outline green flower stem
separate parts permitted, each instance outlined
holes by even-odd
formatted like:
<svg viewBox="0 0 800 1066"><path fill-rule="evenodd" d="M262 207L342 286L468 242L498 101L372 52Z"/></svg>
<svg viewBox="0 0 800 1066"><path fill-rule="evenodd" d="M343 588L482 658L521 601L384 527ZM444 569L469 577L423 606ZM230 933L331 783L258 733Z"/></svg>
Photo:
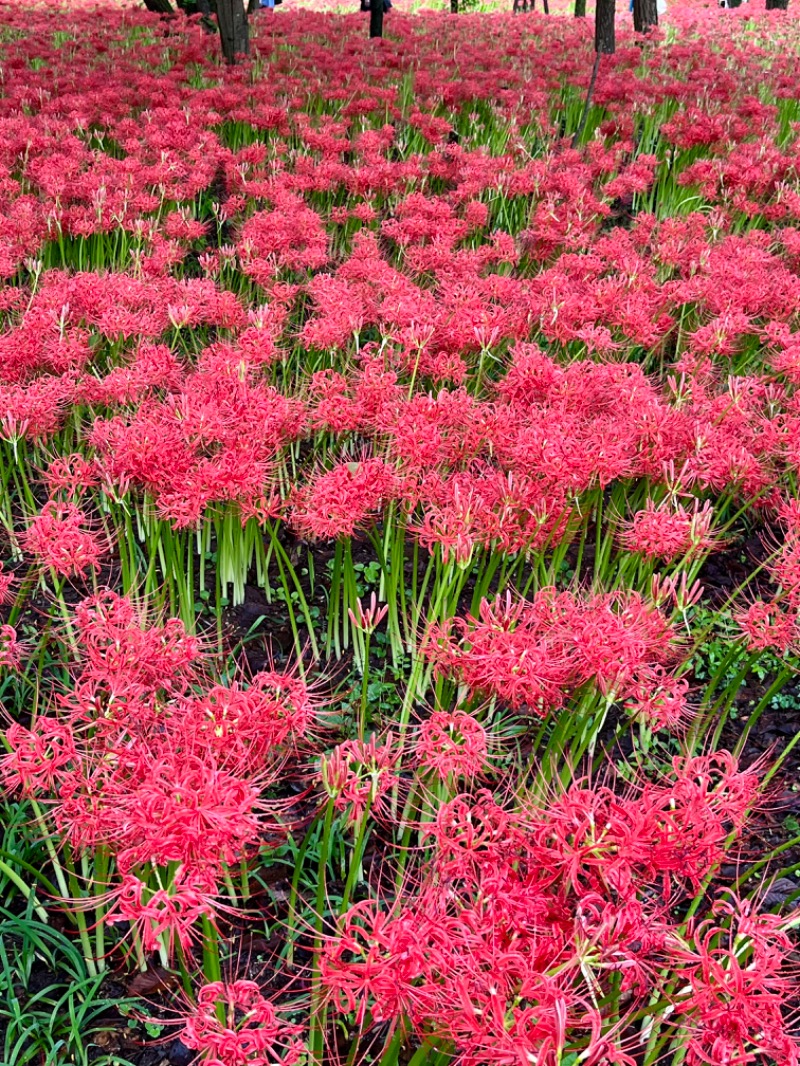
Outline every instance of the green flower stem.
<svg viewBox="0 0 800 1066"><path fill-rule="evenodd" d="M80 905L71 909L77 929L89 977L98 977L99 970L96 962L84 912ZM66 898L74 900L81 900L85 897L79 885L72 857L68 845L65 845L64 858L64 865L67 871L69 890Z"/></svg>
<svg viewBox="0 0 800 1066"><path fill-rule="evenodd" d="M364 741L366 732L371 722L371 718L368 714L368 696L370 669L369 661L370 651L371 633L368 629L364 635L364 644L362 670L362 677L359 722L359 740Z"/></svg>
<svg viewBox="0 0 800 1066"><path fill-rule="evenodd" d="M201 918L202 934L203 974L207 983L214 983L222 980L222 972L219 945L219 934L216 927L205 913ZM225 1024L226 1020L224 1004L218 1003L215 1008L215 1012L221 1024Z"/></svg>
<svg viewBox="0 0 800 1066"><path fill-rule="evenodd" d="M294 932L299 918L297 906L300 879L302 875L305 857L313 835L322 816L320 811L313 819L304 837L294 861L294 867L288 904L288 914L286 922L286 962L290 967L293 963L295 940Z"/></svg>
<svg viewBox="0 0 800 1066"><path fill-rule="evenodd" d="M327 1023L327 1009L324 999L321 977L319 952L315 952L312 973L309 1045L309 1062L315 1066L322 1066L324 1058L325 1034ZM332 823L334 812L334 800L330 798L327 804L319 853L318 874L314 928L317 943L321 944L327 893L327 865L330 852L330 840Z"/></svg>
<svg viewBox="0 0 800 1066"><path fill-rule="evenodd" d="M368 804L357 825L355 841L339 911L340 916L344 915L348 908L353 891L362 878L363 874L362 870L363 858L369 833L369 818L370 808Z"/></svg>

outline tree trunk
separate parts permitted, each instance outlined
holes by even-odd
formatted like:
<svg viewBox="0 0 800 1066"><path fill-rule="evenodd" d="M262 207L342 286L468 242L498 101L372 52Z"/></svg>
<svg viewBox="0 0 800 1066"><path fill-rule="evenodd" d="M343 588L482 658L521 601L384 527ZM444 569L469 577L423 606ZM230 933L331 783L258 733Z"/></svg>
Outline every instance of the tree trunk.
<svg viewBox="0 0 800 1066"><path fill-rule="evenodd" d="M595 52L603 54L614 54L616 49L615 30L615 6L616 0L597 0L595 19Z"/></svg>
<svg viewBox="0 0 800 1066"><path fill-rule="evenodd" d="M789 0L766 0L766 10L788 10Z"/></svg>
<svg viewBox="0 0 800 1066"><path fill-rule="evenodd" d="M575 0L574 11L574 17L586 17L586 0Z"/></svg>
<svg viewBox="0 0 800 1066"><path fill-rule="evenodd" d="M212 12L210 0L196 0L196 5L197 11L201 16L201 26L206 33L216 35L217 31L217 26L212 16Z"/></svg>
<svg viewBox="0 0 800 1066"><path fill-rule="evenodd" d="M370 0L370 25L369 34L370 38L382 38L383 34L383 17L384 13L383 0Z"/></svg>
<svg viewBox="0 0 800 1066"><path fill-rule="evenodd" d="M549 0L543 0L543 10L544 14L549 15Z"/></svg>
<svg viewBox="0 0 800 1066"><path fill-rule="evenodd" d="M458 6L458 0L450 0L450 12L453 14L458 14L459 7Z"/></svg>
<svg viewBox="0 0 800 1066"><path fill-rule="evenodd" d="M247 15L244 4L244 0L217 0L217 14L223 55L229 64L237 63L237 56L249 54L249 29Z"/></svg>
<svg viewBox="0 0 800 1066"><path fill-rule="evenodd" d="M260 4L260 0L249 0L247 8L248 15L254 13L259 10Z"/></svg>
<svg viewBox="0 0 800 1066"><path fill-rule="evenodd" d="M151 12L165 14L174 13L170 1L171 0L144 0L145 7Z"/></svg>
<svg viewBox="0 0 800 1066"><path fill-rule="evenodd" d="M658 17L657 4L656 0L634 0L633 14L634 28L636 32L645 33L658 25Z"/></svg>

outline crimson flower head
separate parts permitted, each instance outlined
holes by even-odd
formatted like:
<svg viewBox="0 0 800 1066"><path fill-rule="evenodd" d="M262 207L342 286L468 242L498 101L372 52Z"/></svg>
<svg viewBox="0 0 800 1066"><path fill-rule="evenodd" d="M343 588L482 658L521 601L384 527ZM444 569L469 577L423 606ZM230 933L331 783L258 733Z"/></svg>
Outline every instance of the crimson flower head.
<svg viewBox="0 0 800 1066"><path fill-rule="evenodd" d="M209 892L209 886L205 878L193 878L190 871L180 868L167 888L153 888L134 874L125 874L117 893L116 905L110 917L106 919L110 924L126 922L134 929L145 952L157 952L167 943L169 956L173 957L176 941L185 952L189 952L197 936L196 927L199 920L204 917L214 922L216 911L216 891Z"/></svg>
<svg viewBox="0 0 800 1066"><path fill-rule="evenodd" d="M684 726L691 715L688 699L689 683L681 678L674 677L661 667L657 667L643 675L634 685L626 705L627 710L638 720L655 730L668 729L674 732Z"/></svg>
<svg viewBox="0 0 800 1066"><path fill-rule="evenodd" d="M226 685L214 685L201 695L193 695L185 701L186 722L184 728L195 733L199 742L215 753L223 765L236 767L240 771L246 767L257 771L267 765L270 756L288 746L294 748L300 744L319 719L321 709L305 682L293 672L259 671L247 686L235 680Z"/></svg>
<svg viewBox="0 0 800 1066"><path fill-rule="evenodd" d="M16 630L11 625L5 624L0 626L0 668L11 669L15 669L19 666L21 649L21 644L17 637Z"/></svg>
<svg viewBox="0 0 800 1066"><path fill-rule="evenodd" d="M68 499L73 500L98 482L97 472L94 463L86 459L79 454L58 457L51 462L45 474L45 481L52 497L61 492L65 493Z"/></svg>
<svg viewBox="0 0 800 1066"><path fill-rule="evenodd" d="M0 758L0 779L5 787L11 789L19 788L27 795L52 792L64 771L75 765L78 755L72 728L68 724L47 716L39 716L30 729L17 722L13 722L6 731L5 738L9 751Z"/></svg>
<svg viewBox="0 0 800 1066"><path fill-rule="evenodd" d="M691 510L678 503L672 506L658 505L648 498L643 510L638 511L624 527L620 538L625 548L649 557L668 560L689 558L704 553L716 543L712 532L713 510L708 500L701 508L697 500Z"/></svg>
<svg viewBox="0 0 800 1066"><path fill-rule="evenodd" d="M0 606L7 604L13 599L12 590L16 577L14 573L8 573L4 572L4 568L2 562L0 562Z"/></svg>
<svg viewBox="0 0 800 1066"><path fill-rule="evenodd" d="M145 756L136 780L112 785L107 798L114 823L119 826L117 842L122 845L118 858L119 869L126 873L141 863L151 862L156 865L183 862L215 868L239 860L247 847L256 844L261 829L259 792L254 782L218 768L212 758L170 751Z"/></svg>
<svg viewBox="0 0 800 1066"><path fill-rule="evenodd" d="M101 683L117 693L169 691L183 686L191 675L200 655L199 643L195 637L187 633L181 619L171 618L161 624L147 625L147 619L130 599L107 589L81 602L75 610L75 622L79 633L81 653L85 664L84 674L96 683Z"/></svg>
<svg viewBox="0 0 800 1066"><path fill-rule="evenodd" d="M90 527L85 513L73 503L63 503L51 499L32 521L22 538L23 548L60 576L67 577L79 576L90 570L97 571L107 550L101 539Z"/></svg>
<svg viewBox="0 0 800 1066"><path fill-rule="evenodd" d="M453 782L462 778L472 779L482 773L486 766L488 755L488 739L486 731L474 717L463 711L434 711L420 726L416 747L416 756L421 770L433 772L440 780Z"/></svg>
<svg viewBox="0 0 800 1066"><path fill-rule="evenodd" d="M282 1020L273 1004L263 996L256 982L241 980L230 983L216 982L204 985L198 990L196 1005L186 1019L179 1037L185 1046L201 1053L203 1062L220 1066L292 1066L305 1055L301 1026Z"/></svg>
<svg viewBox="0 0 800 1066"><path fill-rule="evenodd" d="M349 740L339 745L328 755L323 757L320 769L324 788L333 801L336 809L348 812L349 819L357 824L367 811L378 817L384 812L386 796L398 782L394 769L400 754L394 745L392 735L388 734L384 743L380 744L374 734L368 742Z"/></svg>
<svg viewBox="0 0 800 1066"><path fill-rule="evenodd" d="M481 602L478 616L454 620L448 627L433 627L426 651L441 673L457 677L472 694L484 693L540 716L561 707L572 693L591 680L608 699L637 695L646 679L662 672L675 653L675 636L668 618L636 592L577 594L546 588L539 591L532 601L516 600L509 596Z"/></svg>
<svg viewBox="0 0 800 1066"><path fill-rule="evenodd" d="M382 508L397 492L399 480L393 469L383 459L375 457L357 461L341 462L294 493L291 522L301 535L321 539L333 539L352 535L377 517Z"/></svg>
<svg viewBox="0 0 800 1066"><path fill-rule="evenodd" d="M774 915L754 914L751 903L734 898L717 902L712 909L712 917L697 926L682 958L685 969L680 995L676 1003L676 1024L680 1026L688 1065L693 1066L733 1066L777 1062L792 1066L800 1062L800 1046L789 1008L796 983L788 964L793 946L785 931L784 920Z"/></svg>
<svg viewBox="0 0 800 1066"><path fill-rule="evenodd" d="M746 639L748 647L753 651L773 650L780 655L797 646L800 641L800 630L796 610L776 602L756 600L733 617Z"/></svg>

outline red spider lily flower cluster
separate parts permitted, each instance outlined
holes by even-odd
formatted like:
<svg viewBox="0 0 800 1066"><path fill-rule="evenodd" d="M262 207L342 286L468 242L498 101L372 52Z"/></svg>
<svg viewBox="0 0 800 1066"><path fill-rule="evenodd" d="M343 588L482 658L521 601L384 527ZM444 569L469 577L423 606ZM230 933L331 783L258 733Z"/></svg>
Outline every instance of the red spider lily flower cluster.
<svg viewBox="0 0 800 1066"><path fill-rule="evenodd" d="M382 744L373 734L368 742L353 740L342 743L323 759L320 769L323 787L333 801L335 808L347 813L348 819L358 824L367 812L377 817L384 813L392 788L399 782L394 770L400 754L393 742L390 734Z"/></svg>
<svg viewBox="0 0 800 1066"><path fill-rule="evenodd" d="M511 706L541 716L561 706L581 687L592 681L609 700L640 696L644 691L670 687L671 679L664 669L678 656L678 638L667 617L638 594L620 593L580 596L545 588L531 601L515 600L510 596L481 603L478 617L454 618L446 628L433 627L426 651L441 672L456 677L472 695L492 696Z"/></svg>
<svg viewBox="0 0 800 1066"><path fill-rule="evenodd" d="M741 770L730 756L677 759L663 781L639 784L626 792L577 784L540 805L530 804L510 813L487 794L458 798L443 807L429 831L435 852L421 885L387 913L373 902L353 905L324 951L324 981L335 1006L372 1022L409 1019L419 1034L455 1046L459 1060L468 1063L557 1063L573 1040L586 1048L587 1062L636 1061L623 1036L624 1016L606 1014L601 1005L614 981L631 1012L663 995L688 1033L691 1062L760 1061L763 1054L798 1062L800 1047L780 1009L789 987L791 945L776 919L755 914L744 904L735 904L729 927L710 919L681 936L672 905L682 886L700 884L709 868L724 854L728 833L740 828L758 790L758 774Z"/></svg>
<svg viewBox="0 0 800 1066"><path fill-rule="evenodd" d="M795 500L784 504L779 513L784 532L783 542L767 563L767 567L777 587L776 595L770 600L757 599L737 615L737 621L752 650L762 650L770 648L783 655L788 651L800 647L800 547L800 511Z"/></svg>
<svg viewBox="0 0 800 1066"><path fill-rule="evenodd" d="M24 548L33 555L35 559L61 577L77 576L88 571L98 571L100 560L105 553L101 539L89 528L86 515L73 503L61 503L51 499L32 521L25 534L23 541Z"/></svg>
<svg viewBox="0 0 800 1066"><path fill-rule="evenodd" d="M298 676L270 671L259 672L248 682L233 680L228 687L206 682L208 662L195 637L188 636L180 620L150 625L129 600L105 591L76 607L75 624L82 654L69 689L58 696L52 713L38 715L29 727L13 722L5 733L9 751L2 759L2 782L43 805L58 837L78 855L90 855L102 847L113 857L120 883L104 887L116 898L116 919L138 925L145 948L150 949L163 931L187 948L198 916L214 914L221 880L227 867L245 860L264 842L267 831L280 832L281 807L265 803L262 795L298 750L318 716L318 707Z"/></svg>
<svg viewBox="0 0 800 1066"><path fill-rule="evenodd" d="M46 842L63 909L99 971L120 945L182 971L186 992L180 1041L209 1066L445 1059L463 1066L633 1066L800 1062L791 914L776 915L711 881L731 861L761 790L761 766L711 749L705 731L729 743L740 672L753 662L777 677L752 712L756 720L800 664L800 198L797 188L798 123L800 23L791 13L736 14L693 0L670 4L669 31L636 38L621 11L617 50L597 67L587 124L572 146L592 69L592 36L584 18L395 12L379 48L365 39L363 19L286 4L278 17L253 18L250 59L226 69L198 19L75 0L63 11L0 0L0 530L0 661L6 717L0 783L29 810ZM277 888L273 899L297 998L272 973L269 995L226 949L263 897L246 883L254 867L285 863L295 861L288 903ZM223 665L227 650L257 633L294 642L298 670ZM342 713L326 717L310 681L335 656ZM612 773L605 750L629 725L640 768ZM712 629L729 643L724 664L705 686L698 663ZM747 574L738 561L764 528L763 552Z"/></svg>
<svg viewBox="0 0 800 1066"><path fill-rule="evenodd" d="M415 748L415 755L421 770L433 772L441 781L454 782L464 778L470 780L477 777L486 769L489 759L489 739L486 729L471 715L458 710L450 712L446 711L433 711L420 726Z"/></svg>
<svg viewBox="0 0 800 1066"><path fill-rule="evenodd" d="M305 1048L300 1036L302 1028L280 1018L271 1002L264 998L257 984L250 981L240 980L229 984L218 982L204 985L198 992L196 1005L181 1032L181 1040L186 1047L202 1052L202 1061L213 1066L291 1066L304 1058Z"/></svg>
<svg viewBox="0 0 800 1066"><path fill-rule="evenodd" d="M708 550L715 543L711 530L713 519L712 509L708 501L701 507L696 503L691 511L679 504L673 507L656 506L652 500L648 500L643 510L635 513L621 535L622 542L629 550L660 559L685 559Z"/></svg>

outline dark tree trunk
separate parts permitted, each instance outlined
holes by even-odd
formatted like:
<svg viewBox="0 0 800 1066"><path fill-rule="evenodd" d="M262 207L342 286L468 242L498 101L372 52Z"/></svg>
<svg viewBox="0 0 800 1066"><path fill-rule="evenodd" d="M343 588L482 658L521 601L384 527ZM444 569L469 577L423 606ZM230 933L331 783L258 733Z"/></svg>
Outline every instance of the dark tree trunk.
<svg viewBox="0 0 800 1066"><path fill-rule="evenodd" d="M615 6L616 0L597 0L595 15L595 56L589 84L580 120L571 142L571 146L574 150L579 143L584 131L592 104L595 87L600 66L601 58L604 54L613 54L616 48L615 31Z"/></svg>
<svg viewBox="0 0 800 1066"><path fill-rule="evenodd" d="M260 4L260 0L249 0L247 8L248 15L254 13L259 10Z"/></svg>
<svg viewBox="0 0 800 1066"><path fill-rule="evenodd" d="M586 17L586 0L575 0L574 11L574 17Z"/></svg>
<svg viewBox="0 0 800 1066"><path fill-rule="evenodd" d="M237 63L237 57L249 54L249 29L247 15L244 4L244 0L217 0L217 12L223 55L229 64Z"/></svg>
<svg viewBox="0 0 800 1066"><path fill-rule="evenodd" d="M384 13L383 0L370 0L370 25L369 34L370 38L382 38L383 34L383 17Z"/></svg>
<svg viewBox="0 0 800 1066"><path fill-rule="evenodd" d="M458 6L458 0L450 0L450 12L453 14L458 14L459 7Z"/></svg>
<svg viewBox="0 0 800 1066"><path fill-rule="evenodd" d="M549 0L543 0L543 13L549 15Z"/></svg>
<svg viewBox="0 0 800 1066"><path fill-rule="evenodd" d="M658 26L658 17L657 4L656 0L634 0L633 14L634 28L638 33L646 33L652 28Z"/></svg>
<svg viewBox="0 0 800 1066"><path fill-rule="evenodd" d="M597 0L595 19L595 52L602 54L614 54L616 49L615 32L615 6L616 0Z"/></svg>
<svg viewBox="0 0 800 1066"><path fill-rule="evenodd" d="M789 0L766 0L766 10L788 10Z"/></svg>
<svg viewBox="0 0 800 1066"><path fill-rule="evenodd" d="M144 0L145 7L149 11L157 13L168 14L173 12L173 9L169 0Z"/></svg>
<svg viewBox="0 0 800 1066"><path fill-rule="evenodd" d="M201 24L205 32L209 34L216 34L217 27L212 16L212 12L210 0L196 0L196 5L197 11L201 16Z"/></svg>

